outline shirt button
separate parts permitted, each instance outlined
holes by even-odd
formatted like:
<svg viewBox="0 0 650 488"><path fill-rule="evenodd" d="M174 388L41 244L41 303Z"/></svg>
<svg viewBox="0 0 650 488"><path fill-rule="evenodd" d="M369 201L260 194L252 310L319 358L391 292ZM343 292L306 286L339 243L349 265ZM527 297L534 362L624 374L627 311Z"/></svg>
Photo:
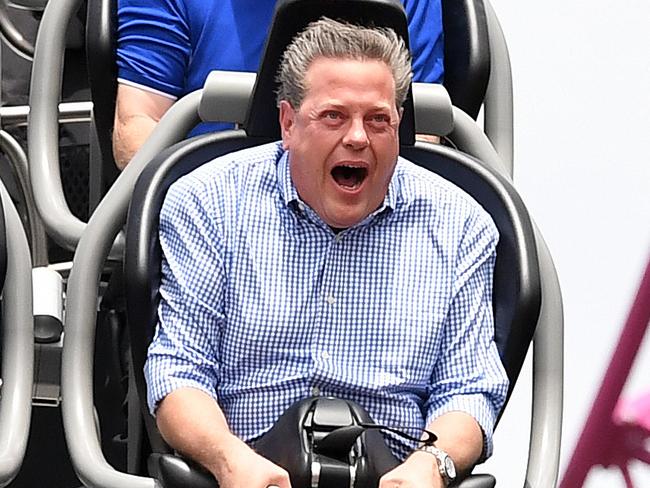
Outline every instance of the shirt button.
<svg viewBox="0 0 650 488"><path fill-rule="evenodd" d="M331 295L330 295L325 298L326 302L331 305L334 304L335 300L335 298Z"/></svg>
<svg viewBox="0 0 650 488"><path fill-rule="evenodd" d="M298 207L301 212L304 212L306 209L305 205L301 202L299 204L298 202Z"/></svg>
<svg viewBox="0 0 650 488"><path fill-rule="evenodd" d="M320 389L316 386L312 386L311 388L311 392L312 396L320 396Z"/></svg>
<svg viewBox="0 0 650 488"><path fill-rule="evenodd" d="M328 360L330 358L330 354L326 351L322 351L321 354L321 359L326 360Z"/></svg>

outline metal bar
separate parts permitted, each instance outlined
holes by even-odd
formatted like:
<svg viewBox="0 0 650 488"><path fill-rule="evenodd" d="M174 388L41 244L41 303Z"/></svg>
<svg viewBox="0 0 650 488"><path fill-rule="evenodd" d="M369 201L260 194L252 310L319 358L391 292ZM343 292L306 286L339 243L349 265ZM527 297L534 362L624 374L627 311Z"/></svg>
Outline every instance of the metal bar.
<svg viewBox="0 0 650 488"><path fill-rule="evenodd" d="M91 101L85 102L63 102L58 105L58 123L85 122L89 122L93 105ZM0 107L0 121L3 128L14 126L20 126L27 125L30 109L28 105L20 106L4 106Z"/></svg>
<svg viewBox="0 0 650 488"><path fill-rule="evenodd" d="M513 94L511 65L507 46L504 35L498 20L489 0L485 0L490 44L491 69L484 104L485 131L503 162L508 173L512 178L514 163Z"/></svg>
<svg viewBox="0 0 650 488"><path fill-rule="evenodd" d="M32 259L34 266L45 266L48 262L47 237L40 216L37 211L36 206L29 182L28 166L27 157L20 143L10 134L4 130L0 130L0 148L8 158L13 170L17 184L21 191L27 214L27 227L29 230L30 246Z"/></svg>
<svg viewBox="0 0 650 488"><path fill-rule="evenodd" d="M563 343L564 326L562 297L558 277L548 248L537 226L534 224L542 284L542 305L536 331L533 340L533 383L531 433L525 482L525 488L556 488L558 479L560 462L563 404L563 370L564 366Z"/></svg>
<svg viewBox="0 0 650 488"><path fill-rule="evenodd" d="M42 11L45 7L48 0L8 0L7 2L9 6L14 8L26 10L38 11Z"/></svg>
<svg viewBox="0 0 650 488"><path fill-rule="evenodd" d="M10 48L19 56L31 62L33 59L34 46L27 39L23 37L21 32L14 24L8 12L9 5L6 0L0 0L0 33L3 39Z"/></svg>
<svg viewBox="0 0 650 488"><path fill-rule="evenodd" d="M559 280L550 253L540 232L533 222L542 282L542 306L533 342L533 397L531 433L525 484L525 488L556 488L559 469L563 397L563 308ZM461 150L471 155L499 172L512 183L512 176L491 142L471 117L454 106L454 129L449 138Z"/></svg>
<svg viewBox="0 0 650 488"><path fill-rule="evenodd" d="M60 171L59 148L59 128L58 121L64 60L66 27L79 8L82 0L50 0L45 9L36 42L30 89L30 107L27 137L31 181L36 204L48 234L61 246L68 249L75 248L86 225L71 212L64 195ZM112 256L119 259L123 251L123 241L117 239Z"/></svg>
<svg viewBox="0 0 650 488"><path fill-rule="evenodd" d="M189 94L175 103L161 120L151 135L118 178L92 215L76 249L71 273L68 279L65 327L66 335L63 348L62 367L62 411L66 440L73 464L80 479L85 485L100 488L149 488L160 487L156 479L139 477L116 471L105 461L93 415L93 348L95 337L96 309L97 294L101 273L112 242L124 224L129 200L138 177L148 162L163 149L182 139L193 126L200 121L197 113L201 95L200 91Z"/></svg>
<svg viewBox="0 0 650 488"><path fill-rule="evenodd" d="M0 196L3 202L6 230L7 260L7 275L3 291L2 322L3 335L2 354L2 394L0 398L0 486L7 486L16 475L22 463L26 450L31 418L31 403L34 361L33 350L34 346L32 304L32 266L26 236L18 214L4 186L0 184Z"/></svg>
<svg viewBox="0 0 650 488"><path fill-rule="evenodd" d="M453 107L454 127L453 131L449 134L448 139L459 149L473 156L480 161L486 164L494 169L511 181L511 175L508 171L502 159L493 146L491 141L471 117L456 106Z"/></svg>

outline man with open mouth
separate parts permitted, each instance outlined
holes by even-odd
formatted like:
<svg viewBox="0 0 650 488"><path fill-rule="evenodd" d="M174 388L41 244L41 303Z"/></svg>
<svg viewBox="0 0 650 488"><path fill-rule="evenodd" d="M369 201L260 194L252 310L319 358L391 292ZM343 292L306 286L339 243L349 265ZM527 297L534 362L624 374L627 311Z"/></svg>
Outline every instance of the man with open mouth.
<svg viewBox="0 0 650 488"><path fill-rule="evenodd" d="M161 212L160 237L163 254L159 321L146 366L150 408L168 444L207 467L223 488L290 487L289 474L251 449L289 406L306 397L321 395L350 399L361 404L378 424L433 430L438 438L435 447L416 449L416 444L385 433L385 442L401 464L382 475L379 487L439 488L492 453L492 430L507 391L507 380L495 344L490 292L498 233L489 216L473 199L449 182L399 157L398 126L411 79L410 55L403 42L393 30L361 27L322 18L297 35L285 51L278 74L281 141L233 153L208 163L177 181L169 190Z"/></svg>
<svg viewBox="0 0 650 488"><path fill-rule="evenodd" d="M332 229L346 229L354 226L379 209L386 196L395 167L399 150L398 132L401 110L396 102L396 83L389 67L383 60L326 57L322 56L312 61L300 87L294 79L285 79L286 94L281 92L279 106L283 145L288 152L291 178L301 199ZM410 73L401 73L402 83Z"/></svg>

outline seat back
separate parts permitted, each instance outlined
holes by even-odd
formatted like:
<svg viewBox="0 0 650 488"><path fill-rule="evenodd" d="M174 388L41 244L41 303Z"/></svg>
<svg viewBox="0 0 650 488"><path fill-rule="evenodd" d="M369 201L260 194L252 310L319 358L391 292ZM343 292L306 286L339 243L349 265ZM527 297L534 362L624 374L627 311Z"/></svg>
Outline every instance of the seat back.
<svg viewBox="0 0 650 488"><path fill-rule="evenodd" d="M205 162L232 151L279 138L279 113L274 102L277 86L275 79L282 53L296 33L301 31L310 22L326 16L360 24L386 26L392 28L408 42L407 19L401 3L397 0L287 0L278 2L273 22L265 48L265 53L250 100L248 114L245 124L246 134L237 132L217 133L184 141L165 151L149 164L139 179L133 194L127 222L127 240L132 243L126 251L124 265L132 279L127 282L127 311L131 341L131 349L138 391L153 449L165 450L146 408L146 387L142 370L148 345L153 337L153 330L156 323L157 293L159 280L160 252L157 236L158 218L165 192L174 180ZM409 92L407 103L409 117L403 116L404 137L412 143L414 139L414 122L412 96Z"/></svg>
<svg viewBox="0 0 650 488"><path fill-rule="evenodd" d="M526 208L513 186L500 174L464 153L444 147L419 144L402 148L402 155L452 182L473 197L491 216L499 232L499 239L493 279L493 306L496 344L510 382L508 393L508 398L514 387L533 337L539 316L541 303L541 288L540 273L533 227Z"/></svg>
<svg viewBox="0 0 650 488"><path fill-rule="evenodd" d="M127 221L127 239L129 243L125 250L124 269L128 270L129 278L126 282L127 317L135 382L150 441L154 452L166 452L166 446L158 436L146 404L146 387L143 371L148 346L152 339L157 321L158 290L160 279L161 250L158 239L158 218L167 189L177 179L216 157L268 141L248 137L241 131L226 131L200 136L180 142L164 151L150 163L139 178L130 203Z"/></svg>
<svg viewBox="0 0 650 488"><path fill-rule="evenodd" d="M279 112L274 103L277 86L275 79L283 52L296 33L301 31L311 22L324 16L362 25L376 25L392 28L408 43L408 30L406 16L403 6L398 0L313 0L308 2L300 0L288 0L278 2L260 66L245 126L247 132L250 136L276 139L280 138ZM414 121L412 95L410 90L404 105L404 110L400 132L400 139L406 143L412 143L414 139Z"/></svg>
<svg viewBox="0 0 650 488"><path fill-rule="evenodd" d="M510 382L508 397L512 391L537 324L541 299L540 278L533 229L526 210L517 193L508 181L476 160L460 152L445 147L420 144L402 147L402 155L451 181L475 198L491 215L500 233L494 276L493 301L495 320L495 339ZM130 328L132 354L138 392L152 451L163 456L155 456L159 479L178 480L164 486L182 486L189 481L187 477L179 477L181 472L206 484L209 477L196 470L188 470L184 461L164 456L170 450L160 436L146 406L146 386L142 370L145 361L147 348L153 337L157 316L158 293L161 253L158 237L158 219L166 191L175 180L207 161L231 151L261 143L266 140L248 138L243 133L229 132L203 136L180 143L166 151L150 164L139 178L129 209L125 261L130 277L127 286L127 311ZM467 486L492 486L492 477L473 477L467 481Z"/></svg>
<svg viewBox="0 0 650 488"><path fill-rule="evenodd" d="M477 117L485 95L490 72L490 57L489 38L484 0L441 0L445 48L444 69L444 83L454 104L473 117ZM117 87L116 50L117 24L117 0L87 0L86 48L88 71L98 143L102 161L110 170L114 169L111 137ZM279 2L274 22L278 27L267 44L263 58L260 80L269 86L275 86L268 81L274 78L282 51L291 38L291 33L299 31L310 22L324 15L338 17L346 0L318 0L311 2ZM366 2L356 1L345 6L345 18L350 21L363 23L373 20L379 24L393 27L403 36L401 19L404 9L397 0L367 0ZM249 135L267 137L279 137L276 112L250 113L247 124ZM405 118L407 122L412 116L412 105L410 101L405 108ZM274 98L274 92L268 93L258 90L256 96ZM407 144L411 136L403 131L400 139ZM109 181L113 181L116 175L107 170Z"/></svg>
<svg viewBox="0 0 650 488"><path fill-rule="evenodd" d="M146 416L146 387L142 370L157 320L158 289L161 253L158 240L158 218L165 193L173 181L209 160L232 151L279 138L278 112L274 102L276 86L275 78L281 54L296 32L324 14L349 21L388 25L407 38L406 19L401 3L395 1L345 0L346 10L341 10L340 2L328 0L289 0L279 3L249 106L246 133L234 131L200 136L180 143L163 152L143 171L133 193L127 223L127 242L124 265L131 277L127 282L127 312L130 331L132 356L139 396ZM402 139L402 155L453 182L478 200L493 217L501 235L497 255L494 289L494 304L497 344L513 388L534 331L540 307L540 282L534 236L530 219L516 191L505 178L469 156L442 146L413 145L414 122L412 117L402 119L401 135L406 133L406 141ZM155 428L150 422L150 437L156 437ZM153 439L162 452L165 445ZM408 101L412 111L412 97Z"/></svg>
<svg viewBox="0 0 650 488"><path fill-rule="evenodd" d="M486 93L490 72L490 48L487 16L483 0L442 0L442 10L444 41L444 85L448 92L454 105L460 108L475 119L477 118Z"/></svg>

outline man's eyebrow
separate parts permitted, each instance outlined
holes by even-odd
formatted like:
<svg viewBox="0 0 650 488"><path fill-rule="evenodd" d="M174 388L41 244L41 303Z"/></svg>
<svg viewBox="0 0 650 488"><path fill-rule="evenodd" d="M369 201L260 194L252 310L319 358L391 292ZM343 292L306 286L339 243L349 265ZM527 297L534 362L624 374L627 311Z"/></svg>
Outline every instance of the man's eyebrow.
<svg viewBox="0 0 650 488"><path fill-rule="evenodd" d="M384 112L391 113L392 111L392 107L388 105L379 105L381 106L376 106L371 108L369 111L372 112Z"/></svg>
<svg viewBox="0 0 650 488"><path fill-rule="evenodd" d="M315 107L316 111L331 110L350 110L350 105L342 102L337 102L327 101ZM392 108L389 104L380 104L369 107L366 111L374 113L375 112L391 112Z"/></svg>
<svg viewBox="0 0 650 488"><path fill-rule="evenodd" d="M341 102L337 102L327 101L315 107L317 111L330 110L339 110L348 109L347 105Z"/></svg>

